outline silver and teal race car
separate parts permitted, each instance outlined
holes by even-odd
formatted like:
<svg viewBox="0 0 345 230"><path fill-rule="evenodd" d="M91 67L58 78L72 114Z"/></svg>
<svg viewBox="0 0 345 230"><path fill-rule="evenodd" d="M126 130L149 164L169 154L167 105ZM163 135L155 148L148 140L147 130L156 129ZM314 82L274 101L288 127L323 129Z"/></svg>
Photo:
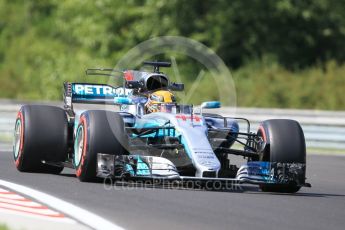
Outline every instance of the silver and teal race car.
<svg viewBox="0 0 345 230"><path fill-rule="evenodd" d="M222 187L226 185L253 184L259 185L263 191L295 193L303 186L310 186L306 181L306 151L304 135L299 123L293 120L278 119L263 121L255 133L250 132L250 122L244 118L229 117L203 112L209 109L220 108L220 103L216 101L205 102L198 106L178 104L174 101L159 104L159 110L149 113L145 107L152 93L158 90L163 90L171 92L184 90L184 84L171 82L166 74L160 72L159 67L170 67L169 62L144 62L154 67L152 72L134 70L116 71L112 69L89 69L85 72L89 75L100 75L115 76L119 71L123 80L123 85L116 87L104 84L64 83L64 107L41 105L23 105L18 113L15 125L13 153L16 167L22 172L60 173L65 167L74 168L80 181L93 181L100 177L117 181L151 181L157 184L182 184L191 182L197 185L206 186L210 183ZM73 105L76 103L106 104L115 105L113 109L75 111ZM233 164L233 155L243 156L246 160L242 165ZM240 128L240 123L247 126L244 132Z"/></svg>

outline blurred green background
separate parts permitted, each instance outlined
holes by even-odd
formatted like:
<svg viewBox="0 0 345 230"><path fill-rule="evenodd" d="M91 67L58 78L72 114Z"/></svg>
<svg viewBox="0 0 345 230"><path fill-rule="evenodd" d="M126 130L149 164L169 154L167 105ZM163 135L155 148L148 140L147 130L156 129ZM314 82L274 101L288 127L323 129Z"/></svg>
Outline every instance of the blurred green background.
<svg viewBox="0 0 345 230"><path fill-rule="evenodd" d="M16 0L0 0L0 98L10 98L30 100L60 100L63 81L85 81L84 70L88 67L113 67L126 52L141 42L157 36L183 36L197 40L215 51L232 71L237 91L237 105L244 107L267 107L345 110L345 1L335 0L208 0L89 0L48 0L44 1ZM190 75L195 65L179 63L185 81L192 82L197 76ZM203 83L204 91L212 98L212 85Z"/></svg>

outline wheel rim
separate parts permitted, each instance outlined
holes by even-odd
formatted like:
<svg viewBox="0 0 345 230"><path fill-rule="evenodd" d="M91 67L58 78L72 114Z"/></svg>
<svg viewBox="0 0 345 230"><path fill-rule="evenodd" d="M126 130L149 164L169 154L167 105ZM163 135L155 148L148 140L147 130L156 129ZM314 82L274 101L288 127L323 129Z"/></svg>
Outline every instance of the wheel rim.
<svg viewBox="0 0 345 230"><path fill-rule="evenodd" d="M265 145L265 147L260 155L259 159L261 160L259 161L270 161L270 157L269 153L270 155L269 149L267 150ZM261 126L260 126L258 131L257 134L262 140L262 141L266 142L267 140L267 139L264 128Z"/></svg>
<svg viewBox="0 0 345 230"><path fill-rule="evenodd" d="M17 159L19 155L21 143L21 136L22 128L21 121L19 118L16 122L14 134L14 139L13 148L14 158Z"/></svg>
<svg viewBox="0 0 345 230"><path fill-rule="evenodd" d="M82 156L84 143L84 133L83 126L79 126L77 130L76 139L74 147L74 163L77 168L80 164Z"/></svg>

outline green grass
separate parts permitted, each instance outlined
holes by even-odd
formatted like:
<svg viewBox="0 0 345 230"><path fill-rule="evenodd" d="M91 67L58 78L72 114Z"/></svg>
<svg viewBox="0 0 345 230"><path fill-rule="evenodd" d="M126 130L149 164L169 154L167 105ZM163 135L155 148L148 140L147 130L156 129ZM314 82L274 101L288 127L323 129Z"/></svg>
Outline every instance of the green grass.
<svg viewBox="0 0 345 230"><path fill-rule="evenodd" d="M0 224L0 230L9 230L9 229L6 225L2 224Z"/></svg>
<svg viewBox="0 0 345 230"><path fill-rule="evenodd" d="M6 134L0 134L0 143L12 143L13 139L12 135Z"/></svg>
<svg viewBox="0 0 345 230"><path fill-rule="evenodd" d="M343 13L345 6L344 1L334 1L330 4L328 0L310 1L309 5L301 1L268 1L264 4L259 1L252 1L250 7L243 1L168 1L103 1L64 1L49 0L43 1L22 1L0 0L0 98L11 98L23 100L61 100L62 82L67 81L87 81L108 83L108 78L85 77L84 70L89 67L114 67L127 52L140 43L156 36L183 36L197 40L213 49L224 61L232 71L237 95L237 105L241 107L294 108L332 110L345 110L344 84L345 60L344 29L345 17ZM186 93L190 90L200 71L208 69L196 60L179 51L188 51L187 47L176 49L161 48L157 55L150 56L154 49L147 45L138 56L121 68L133 68L142 57L151 60L169 60L171 56L175 57L181 78L186 85ZM219 100L219 94L215 83L205 74L190 102L196 104L203 100ZM171 78L177 80L177 71L166 69ZM211 68L216 75L219 80L220 73ZM200 47L195 47L195 52L201 52ZM223 97L229 99L226 91ZM198 60L205 59L199 55ZM223 88L226 84L219 84Z"/></svg>
<svg viewBox="0 0 345 230"><path fill-rule="evenodd" d="M307 154L312 154L329 155L345 155L345 149L339 149L323 148L307 148Z"/></svg>
<svg viewBox="0 0 345 230"><path fill-rule="evenodd" d="M263 61L254 61L249 63L238 70L233 72L234 79L237 96L237 105L240 107L255 107L278 108L316 109L325 110L345 110L345 98L343 94L343 87L345 83L344 73L345 69L345 65L339 65L335 62L331 61L322 66L314 66L298 71L291 71L284 68L278 64L273 62L267 62Z"/></svg>

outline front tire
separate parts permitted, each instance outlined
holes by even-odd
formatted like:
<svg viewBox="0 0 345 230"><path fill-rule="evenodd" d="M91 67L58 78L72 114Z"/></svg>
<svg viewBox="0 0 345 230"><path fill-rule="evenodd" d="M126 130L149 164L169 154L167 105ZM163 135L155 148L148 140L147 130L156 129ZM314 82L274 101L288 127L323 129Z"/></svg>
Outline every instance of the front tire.
<svg viewBox="0 0 345 230"><path fill-rule="evenodd" d="M305 140L302 128L298 122L293 120L279 119L265 120L260 126L257 133L267 144L260 158L261 161L277 162L284 163L299 163L306 164L306 149ZM269 185L265 184L260 186L261 190L267 192L275 192L294 193L300 190L300 186L295 184L283 185ZM304 179L305 177L305 171L304 173Z"/></svg>
<svg viewBox="0 0 345 230"><path fill-rule="evenodd" d="M23 105L18 113L15 126L13 153L15 164L17 169L22 172L34 172L59 174L64 168L60 167L43 164L42 160L53 162L62 162L66 159L67 155L68 128L67 117L64 110L58 107L43 105Z"/></svg>
<svg viewBox="0 0 345 230"><path fill-rule="evenodd" d="M97 160L97 153L103 153L117 155L124 155L128 154L127 149L128 138L125 133L124 122L120 114L114 112L98 110L92 110L84 112L81 116L78 127L76 131L74 146L74 155L73 160L76 171L76 175L80 181L87 182L94 181L96 180Z"/></svg>

